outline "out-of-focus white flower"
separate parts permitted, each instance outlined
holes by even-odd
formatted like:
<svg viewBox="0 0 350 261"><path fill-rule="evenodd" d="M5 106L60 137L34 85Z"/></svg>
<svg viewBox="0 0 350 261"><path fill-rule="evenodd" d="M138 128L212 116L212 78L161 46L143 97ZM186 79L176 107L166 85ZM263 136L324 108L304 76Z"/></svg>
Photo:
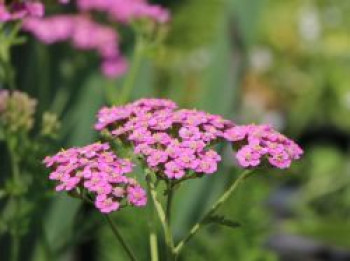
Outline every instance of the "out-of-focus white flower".
<svg viewBox="0 0 350 261"><path fill-rule="evenodd" d="M318 40L320 38L321 32L321 25L320 21L319 12L315 6L312 6L308 5L303 7L302 8L300 12L298 24L299 29L299 33L301 37L304 41L310 42L314 42Z"/></svg>

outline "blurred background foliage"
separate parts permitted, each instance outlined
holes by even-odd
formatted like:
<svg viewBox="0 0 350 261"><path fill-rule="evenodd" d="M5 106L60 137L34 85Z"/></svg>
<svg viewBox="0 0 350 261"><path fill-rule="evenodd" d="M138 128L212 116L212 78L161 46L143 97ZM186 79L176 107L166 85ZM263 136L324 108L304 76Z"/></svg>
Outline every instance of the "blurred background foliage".
<svg viewBox="0 0 350 261"><path fill-rule="evenodd" d="M349 155L350 133L350 1L342 0L166 0L153 1L169 7L173 15L165 41L151 56L143 60L132 95L133 99L141 97L168 97L186 107L202 109L228 117L240 123L267 122L300 142L305 151L304 159L282 175L273 172L263 173L246 182L220 212L242 224L238 229L211 226L197 235L179 260L350 260L350 164ZM38 99L37 115L50 110L58 115L61 122L60 136L52 144L54 149L91 143L97 137L93 127L97 110L107 102L106 95L117 95L124 78L112 82L99 74L97 58L90 54L75 51L66 44L44 45L29 37L26 43L12 49L12 58L16 71L16 81L19 89ZM67 196L52 195L49 199L40 202L40 206L36 207L28 225L28 233L22 241L21 260L125 260L125 256L98 213ZM213 176L189 182L181 188L176 200L173 229L176 237L180 239L223 189L228 181L238 175L229 148L221 147L225 159L218 173ZM147 236L148 225L143 217L149 214L147 209L125 210L115 215L115 220L143 260L149 260ZM130 32L125 31L123 49L131 57L134 39ZM0 259L5 261L8 254L8 237L2 236L0 242ZM5 147L1 147L1 173L7 172ZM31 162L39 165L40 158L30 157ZM46 180L46 173L38 167L42 180ZM1 188L7 176L1 175ZM32 193L38 193L39 185ZM6 208L0 203L1 211Z"/></svg>

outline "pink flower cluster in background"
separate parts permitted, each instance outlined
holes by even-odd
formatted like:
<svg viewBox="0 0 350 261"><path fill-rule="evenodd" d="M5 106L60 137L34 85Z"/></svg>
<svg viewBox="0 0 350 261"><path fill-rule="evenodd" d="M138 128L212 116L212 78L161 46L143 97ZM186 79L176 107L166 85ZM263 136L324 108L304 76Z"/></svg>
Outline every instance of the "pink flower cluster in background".
<svg viewBox="0 0 350 261"><path fill-rule="evenodd" d="M302 150L295 142L274 130L270 125L247 125L245 126L236 126L226 131L224 138L227 140L236 143L240 143L244 145L239 148L236 157L240 165L244 167L256 167L262 163L263 159L267 158L268 162L275 167L284 169L290 167L292 161L299 159L303 152Z"/></svg>
<svg viewBox="0 0 350 261"><path fill-rule="evenodd" d="M99 11L107 13L111 19L120 22L124 23L128 23L134 20L139 19L146 18L151 19L159 23L163 23L168 22L170 17L169 12L165 9L157 5L152 5L148 4L146 0L77 0L78 8L82 11Z"/></svg>
<svg viewBox="0 0 350 261"><path fill-rule="evenodd" d="M6 4L0 0L0 22L6 22L25 18L26 17L42 17L44 14L44 5L41 3L37 1L33 1L27 0L28 1L19 2L15 2L15 1L8 5L4 5Z"/></svg>
<svg viewBox="0 0 350 261"><path fill-rule="evenodd" d="M119 37L117 31L109 25L102 25L94 21L92 11L97 11L105 13L112 22L119 22L127 24L135 20L145 18L153 21L157 23L166 23L169 19L169 12L165 9L157 5L151 5L142 0L77 0L78 14L57 15L45 18L41 18L29 17L23 20L23 30L30 32L41 41L47 44L51 44L64 41L71 41L74 47L81 50L93 50L98 53L102 60L101 67L102 73L106 76L111 78L118 77L126 73L128 66L126 59L120 54L119 47ZM68 2L63 0L61 3Z"/></svg>
<svg viewBox="0 0 350 261"><path fill-rule="evenodd" d="M47 44L50 44L63 41L71 41L75 48L83 50L95 50L101 56L103 61L101 68L104 74L109 77L117 77L123 74L127 71L127 61L119 53L119 38L117 33L113 28L96 23L92 19L87 16L79 15L57 15L49 18L29 18L24 20L23 29L30 32L34 35L41 41Z"/></svg>
<svg viewBox="0 0 350 261"><path fill-rule="evenodd" d="M103 213L107 213L118 210L124 199L129 205L140 207L146 205L147 200L145 190L139 185L135 179L125 176L132 171L132 163L127 160L118 158L110 149L109 145L105 143L95 143L84 147L76 148L72 148L60 152L53 156L49 156L44 159L44 162L48 168L53 168L49 178L59 182L56 187L56 191L71 191L81 187L85 189L90 193L86 196L93 196L95 206Z"/></svg>
<svg viewBox="0 0 350 261"><path fill-rule="evenodd" d="M238 146L236 156L241 167L256 167L262 162L263 158L267 158L271 165L280 168L289 167L291 161L299 158L302 152L298 145L266 125L258 126L254 125L244 126L239 126L219 116L196 110L177 110L177 105L170 100L156 99L142 99L133 103L118 107L102 108L98 114L98 121L95 126L98 131L108 130L112 136L119 139L125 143L131 143L134 148L134 152L144 157L146 165L155 171L161 178L180 179L192 173L203 174L211 174L217 171L217 165L221 158L213 148L214 143L225 140L233 143Z"/></svg>

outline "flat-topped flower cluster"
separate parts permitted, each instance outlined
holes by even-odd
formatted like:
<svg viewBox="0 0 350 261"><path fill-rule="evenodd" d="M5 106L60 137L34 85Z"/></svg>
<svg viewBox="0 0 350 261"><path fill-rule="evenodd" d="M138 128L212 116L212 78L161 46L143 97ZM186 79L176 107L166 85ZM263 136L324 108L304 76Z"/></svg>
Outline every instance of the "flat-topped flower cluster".
<svg viewBox="0 0 350 261"><path fill-rule="evenodd" d="M170 100L164 99L142 99L123 106L104 107L98 113L95 128L115 141L121 146L136 155L143 168L150 170L161 180L174 180L181 181L215 173L221 160L221 156L215 150L217 143L225 141L231 143L236 153L236 158L239 165L244 168L253 168L263 164L269 164L274 167L281 168L288 168L292 161L299 159L303 152L301 148L294 142L276 131L270 125L237 125L223 117L196 110L178 109L177 104ZM100 210L107 213L118 209L122 199L126 197L126 202L135 206L142 206L146 204L146 193L135 180L126 176L132 169L131 161L124 159L119 159L112 151L107 143L97 143L81 148L75 148L60 152L52 157L47 157L44 161L47 167L52 167L56 170L49 177L60 182L56 189L69 191L82 186L95 196L95 205Z"/></svg>
<svg viewBox="0 0 350 261"><path fill-rule="evenodd" d="M272 166L283 169L290 167L293 160L298 160L303 153L302 150L295 142L274 130L270 125L244 125L242 126L236 126L230 129L225 132L225 139L234 143L234 145L238 150L236 156L239 163L242 167L255 167L261 164L264 159L267 159Z"/></svg>
<svg viewBox="0 0 350 261"><path fill-rule="evenodd" d="M193 174L211 174L217 171L217 164L221 159L220 155L210 146L222 138L225 131L235 125L219 116L206 113L201 111L193 110L176 110L177 106L174 102L168 100L154 99L142 99L126 106L107 108L102 108L98 114L98 122L95 126L97 130L108 129L113 137L118 138L122 141L133 145L134 153L142 156L149 168L156 172L159 177L173 179L180 179L184 177L186 173Z"/></svg>
<svg viewBox="0 0 350 261"><path fill-rule="evenodd" d="M289 167L292 161L300 157L302 151L296 143L277 132L269 125L257 125L239 126L221 116L195 110L177 109L177 105L173 101L158 99L143 99L124 106L107 108L102 108L98 114L98 121L94 128L98 130L107 129L113 137L118 138L122 141L133 145L135 154L140 154L145 158L147 165L162 177L173 179L182 179L186 173L209 174L216 172L218 163L221 159L213 147L217 142L224 141L232 142L237 150L236 157L241 167L256 167L266 159L273 167L284 168Z"/></svg>
<svg viewBox="0 0 350 261"><path fill-rule="evenodd" d="M123 203L139 207L143 206L147 203L146 193L136 180L126 175L132 171L133 164L128 160L119 158L110 150L110 146L105 143L96 143L80 148L71 148L60 152L53 156L49 156L44 159L45 166L53 169L49 177L52 180L59 181L55 191L71 191L77 189L86 189L90 195L86 195L94 197L94 205L103 213L108 213L112 211L118 210Z"/></svg>

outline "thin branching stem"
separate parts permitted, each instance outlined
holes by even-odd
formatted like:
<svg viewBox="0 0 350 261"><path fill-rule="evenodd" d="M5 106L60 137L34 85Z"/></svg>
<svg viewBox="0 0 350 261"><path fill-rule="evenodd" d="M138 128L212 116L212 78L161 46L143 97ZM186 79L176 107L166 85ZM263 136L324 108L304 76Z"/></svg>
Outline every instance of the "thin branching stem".
<svg viewBox="0 0 350 261"><path fill-rule="evenodd" d="M131 261L135 261L137 260L133 252L124 239L119 231L117 227L112 220L109 215L104 215L104 216L107 221L107 222L110 226L113 233L122 246Z"/></svg>
<svg viewBox="0 0 350 261"><path fill-rule="evenodd" d="M222 195L212 206L200 220L200 221L195 224L190 230L183 240L180 241L176 246L174 250L175 256L178 256L185 245L203 226L210 217L215 213L218 208L224 204L231 195L237 188L242 182L244 180L252 174L252 170L245 170L228 188Z"/></svg>

